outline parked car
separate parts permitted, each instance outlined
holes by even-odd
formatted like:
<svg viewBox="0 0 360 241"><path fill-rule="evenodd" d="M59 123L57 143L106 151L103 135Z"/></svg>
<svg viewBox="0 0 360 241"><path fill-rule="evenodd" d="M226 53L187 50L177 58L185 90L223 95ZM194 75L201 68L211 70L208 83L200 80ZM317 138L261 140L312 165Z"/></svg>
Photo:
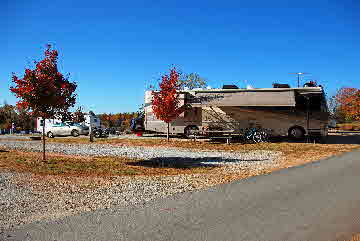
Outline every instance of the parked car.
<svg viewBox="0 0 360 241"><path fill-rule="evenodd" d="M71 136L69 135L76 137L80 135L88 135L89 133L89 129L87 126L83 126L77 123L69 122L64 123L54 124L48 128L46 128L46 134L49 138L53 138L56 136Z"/></svg>

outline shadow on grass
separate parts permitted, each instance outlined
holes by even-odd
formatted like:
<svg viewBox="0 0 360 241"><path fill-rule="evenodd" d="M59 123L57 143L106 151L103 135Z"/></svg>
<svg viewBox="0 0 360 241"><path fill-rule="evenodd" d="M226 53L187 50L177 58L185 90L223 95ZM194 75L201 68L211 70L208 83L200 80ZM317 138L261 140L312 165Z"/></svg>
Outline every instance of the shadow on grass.
<svg viewBox="0 0 360 241"><path fill-rule="evenodd" d="M264 160L252 159L248 160L234 159L230 159L218 157L195 158L173 157L164 157L162 158L153 158L146 160L135 162L128 162L125 164L132 166L140 166L154 168L164 167L165 168L176 168L187 169L205 167L211 168L218 167L228 164L233 164L239 162L253 162L266 161Z"/></svg>
<svg viewBox="0 0 360 241"><path fill-rule="evenodd" d="M282 142L295 143L308 143L327 144L360 144L360 135L355 134L353 135L327 135L329 136L323 138L319 137L305 137L304 139L300 140L293 140L285 137L281 138L279 138L275 141L272 142L278 142L278 143Z"/></svg>

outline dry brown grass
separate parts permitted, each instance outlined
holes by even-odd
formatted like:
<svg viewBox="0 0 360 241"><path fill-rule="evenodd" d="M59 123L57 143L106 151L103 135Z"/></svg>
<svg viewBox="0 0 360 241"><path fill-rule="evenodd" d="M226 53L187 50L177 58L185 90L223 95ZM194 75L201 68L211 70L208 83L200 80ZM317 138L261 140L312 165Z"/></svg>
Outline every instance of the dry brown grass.
<svg viewBox="0 0 360 241"><path fill-rule="evenodd" d="M50 153L47 154L48 160L42 162L40 153L22 152L12 150L8 152L0 152L0 169L9 169L19 171L25 171L43 175L49 174L54 175L98 175L102 176L117 175L169 175L199 173L206 173L210 174L217 173L210 168L200 167L188 167L179 165L170 167L161 167L159 163L153 163L150 165L142 165L140 160L134 160L118 157L97 157L73 156ZM295 143L270 143L248 144L234 143L230 145L224 144L204 142L199 142L172 140L169 142L159 139L99 139L94 143L103 144L107 144L117 146L142 146L165 147L172 147L193 149L194 151L207 150L231 151L244 152L260 150L278 151L284 153L277 166L266 170L262 170L261 173L245 172L232 174L222 175L222 182L226 182L264 173L268 173L278 169L291 167L314 161L355 149L360 147L360 145ZM50 142L63 143L89 143L88 139L76 138L57 138L49 140Z"/></svg>
<svg viewBox="0 0 360 241"><path fill-rule="evenodd" d="M0 153L0 170L3 169L20 172L28 172L41 175L52 175L75 176L106 176L129 175L171 175L195 173L206 173L214 168L206 167L193 167L189 168L176 166L170 167L161 167L161 163L156 163L152 166L139 165L140 160L117 157L95 157L77 156L63 155L51 153L47 153L47 160L43 161L41 153L27 152L22 152L14 150L2 150Z"/></svg>
<svg viewBox="0 0 360 241"><path fill-rule="evenodd" d="M260 150L279 151L283 153L285 158L284 163L285 167L296 165L328 157L329 156L334 155L353 150L353 149L360 148L360 145L352 144L323 144L301 143L291 143L287 142L275 143L264 143L252 144L232 143L231 145L207 142L200 142L186 141L172 140L168 142L162 139L97 139L95 144L107 144L117 146L141 146L164 147L173 147L200 150L234 151L246 152L249 151ZM89 144L88 139L61 138L57 139L52 139L51 142L66 143L83 143Z"/></svg>

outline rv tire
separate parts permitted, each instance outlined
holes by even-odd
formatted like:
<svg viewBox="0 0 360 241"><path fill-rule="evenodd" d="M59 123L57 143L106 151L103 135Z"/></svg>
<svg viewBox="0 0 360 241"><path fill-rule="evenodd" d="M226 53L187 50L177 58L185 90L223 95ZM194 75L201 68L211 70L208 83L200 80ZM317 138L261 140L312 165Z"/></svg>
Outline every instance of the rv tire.
<svg viewBox="0 0 360 241"><path fill-rule="evenodd" d="M304 138L305 134L305 130L301 127L299 126L295 126L290 128L288 134L289 138L296 140L300 140Z"/></svg>

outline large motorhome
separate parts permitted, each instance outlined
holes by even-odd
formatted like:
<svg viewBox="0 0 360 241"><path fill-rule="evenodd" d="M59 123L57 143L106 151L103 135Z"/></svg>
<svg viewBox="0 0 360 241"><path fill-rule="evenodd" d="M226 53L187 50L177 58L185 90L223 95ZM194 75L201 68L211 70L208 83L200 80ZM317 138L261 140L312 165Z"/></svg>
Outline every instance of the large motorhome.
<svg viewBox="0 0 360 241"><path fill-rule="evenodd" d="M301 138L308 134L313 135L327 136L328 111L323 87L280 88L238 89L235 85L232 89L209 89L182 91L179 94L181 105L185 105L189 107L177 118L170 125L170 133L175 134L183 134L187 135L195 130L201 133L211 132L211 130L230 131L240 134L243 129L253 127L261 128L271 130L273 136L283 136L288 135L293 138ZM166 133L167 129L167 124L156 118L152 109L152 91L145 91L144 128L147 131Z"/></svg>

